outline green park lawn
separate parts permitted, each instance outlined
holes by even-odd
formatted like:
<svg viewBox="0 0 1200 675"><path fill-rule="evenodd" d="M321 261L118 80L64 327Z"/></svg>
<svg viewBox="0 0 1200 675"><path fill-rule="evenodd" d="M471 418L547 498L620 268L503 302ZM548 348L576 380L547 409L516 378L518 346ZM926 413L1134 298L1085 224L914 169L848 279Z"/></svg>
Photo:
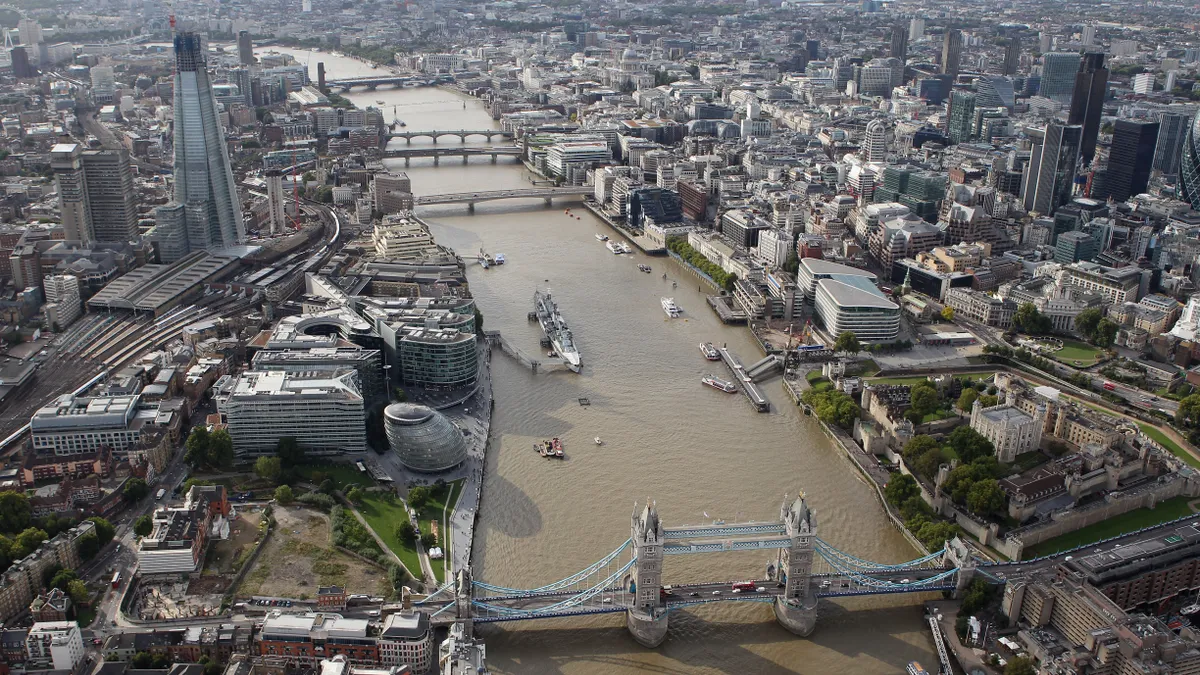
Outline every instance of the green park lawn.
<svg viewBox="0 0 1200 675"><path fill-rule="evenodd" d="M1137 509L1067 534L1046 541L1024 550L1024 558L1029 559L1068 550L1165 522L1178 519L1193 513L1187 503L1193 499L1189 497L1176 497L1162 502L1152 509L1148 508Z"/></svg>
<svg viewBox="0 0 1200 675"><path fill-rule="evenodd" d="M1198 459L1188 452L1165 434L1159 429L1153 425L1146 423L1139 422L1138 425L1143 432L1152 439L1164 447L1173 454L1195 468L1200 468L1200 459Z"/></svg>
<svg viewBox="0 0 1200 675"><path fill-rule="evenodd" d="M1082 342L1071 340L1063 340L1064 348L1051 354L1059 361L1072 365L1090 366L1102 360L1104 356L1104 351Z"/></svg>
<svg viewBox="0 0 1200 675"><path fill-rule="evenodd" d="M330 464L303 464L296 467L296 472L307 481L312 482L312 476L314 472L322 473L333 480L337 489L345 492L352 486L357 485L367 487L373 486L376 482L367 474L359 471L355 465L346 463L332 463Z"/></svg>
<svg viewBox="0 0 1200 675"><path fill-rule="evenodd" d="M390 501L383 495L376 493L368 493L357 508L375 532L399 558L414 577L421 578L422 574L419 556L414 545L403 542L398 539L395 531L398 524L406 521L408 517L403 502L397 498Z"/></svg>

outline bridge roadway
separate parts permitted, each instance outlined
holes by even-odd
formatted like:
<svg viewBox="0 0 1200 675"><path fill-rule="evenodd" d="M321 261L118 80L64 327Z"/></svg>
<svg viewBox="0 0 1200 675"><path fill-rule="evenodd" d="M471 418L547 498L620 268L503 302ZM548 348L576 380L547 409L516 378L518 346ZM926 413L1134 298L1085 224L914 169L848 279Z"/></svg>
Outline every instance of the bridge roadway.
<svg viewBox="0 0 1200 675"><path fill-rule="evenodd" d="M347 90L361 86L370 89L374 89L381 85L402 86L406 84L410 84L431 86L439 84L453 82L453 77L442 76L399 75L391 73L372 76L368 76L357 78L342 78L325 81L326 88Z"/></svg>
<svg viewBox="0 0 1200 675"><path fill-rule="evenodd" d="M568 186L566 187L543 187L539 188L473 192L469 193L452 193L420 196L415 198L415 205L433 205L463 203L473 206L477 202L511 199L543 198L548 204L553 197L583 196L593 192L595 188L584 186Z"/></svg>
<svg viewBox="0 0 1200 675"><path fill-rule="evenodd" d="M457 136L461 142L465 142L466 138L472 136L484 136L489 142L496 137L511 139L516 135L512 132L493 129L484 130L443 130L421 131L392 131L387 134L388 139L405 139L410 145L412 139L426 137L431 138L433 143L437 143L439 137L448 136Z"/></svg>
<svg viewBox="0 0 1200 675"><path fill-rule="evenodd" d="M418 148L388 149L384 150L384 157L391 158L403 158L408 167L412 158L425 158L432 157L436 167L442 157L457 156L462 157L463 163L467 164L469 157L490 156L492 163L496 163L497 157L512 157L520 159L524 150L515 146L500 146L500 147Z"/></svg>

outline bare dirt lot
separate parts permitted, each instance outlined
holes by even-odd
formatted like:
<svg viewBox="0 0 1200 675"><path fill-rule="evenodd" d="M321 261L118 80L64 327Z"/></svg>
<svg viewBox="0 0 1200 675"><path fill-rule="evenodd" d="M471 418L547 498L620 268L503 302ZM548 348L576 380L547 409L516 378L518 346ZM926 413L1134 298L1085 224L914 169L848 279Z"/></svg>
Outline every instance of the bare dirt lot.
<svg viewBox="0 0 1200 675"><path fill-rule="evenodd" d="M276 527L252 570L248 573L237 594L242 599L258 596L304 600L316 598L318 586L337 585L344 587L348 593L386 594L389 588L386 571L333 548L330 541L329 517L319 511L293 507L275 508Z"/></svg>

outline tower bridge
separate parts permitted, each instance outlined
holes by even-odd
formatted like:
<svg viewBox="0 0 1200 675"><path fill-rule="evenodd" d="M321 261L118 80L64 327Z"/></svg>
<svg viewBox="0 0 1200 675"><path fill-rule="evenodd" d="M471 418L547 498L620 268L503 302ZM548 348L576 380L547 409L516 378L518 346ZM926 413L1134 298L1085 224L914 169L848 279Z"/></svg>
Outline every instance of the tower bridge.
<svg viewBox="0 0 1200 675"><path fill-rule="evenodd" d="M815 629L820 599L867 595L941 591L961 593L976 575L998 583L1000 579L977 568L983 567L957 537L934 553L901 563L882 563L865 560L838 549L818 537L815 514L802 495L792 500L785 497L778 520L727 524L719 521L709 525L665 527L659 518L655 504L649 501L631 516L631 537L598 561L563 579L535 588L513 589L472 579L469 570L459 570L457 578L415 604L437 623L463 623L469 635L474 624L623 612L628 629L640 644L653 648L665 640L671 611L693 606L733 602L754 602L772 605L777 621L796 635L807 636ZM770 551L765 578L732 586L734 582L723 580L664 585L662 562L665 556L730 551Z"/></svg>

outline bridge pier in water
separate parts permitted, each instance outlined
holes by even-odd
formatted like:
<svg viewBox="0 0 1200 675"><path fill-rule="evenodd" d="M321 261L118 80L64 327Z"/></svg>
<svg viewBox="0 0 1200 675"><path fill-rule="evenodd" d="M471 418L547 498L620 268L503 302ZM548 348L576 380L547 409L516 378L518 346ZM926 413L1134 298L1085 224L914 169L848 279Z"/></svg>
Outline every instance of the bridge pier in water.
<svg viewBox="0 0 1200 675"><path fill-rule="evenodd" d="M774 599L773 608L777 621L790 632L802 637L809 636L816 627L818 598L812 586L811 577L815 551L816 537L815 514L809 509L802 495L790 504L785 500L780 513L789 540L788 547L780 550L776 568L777 581L784 581L784 594Z"/></svg>
<svg viewBox="0 0 1200 675"><path fill-rule="evenodd" d="M475 211L475 203L473 202L468 202L468 212L470 213L474 213ZM464 164L465 162L465 157L464 159Z"/></svg>
<svg viewBox="0 0 1200 675"><path fill-rule="evenodd" d="M668 615L662 599L662 565L665 539L662 525L658 517L655 505L648 500L642 512L632 514L631 534L635 563L630 572L635 593L632 606L626 611L627 628L638 643L648 648L655 648L665 639L668 627Z"/></svg>

